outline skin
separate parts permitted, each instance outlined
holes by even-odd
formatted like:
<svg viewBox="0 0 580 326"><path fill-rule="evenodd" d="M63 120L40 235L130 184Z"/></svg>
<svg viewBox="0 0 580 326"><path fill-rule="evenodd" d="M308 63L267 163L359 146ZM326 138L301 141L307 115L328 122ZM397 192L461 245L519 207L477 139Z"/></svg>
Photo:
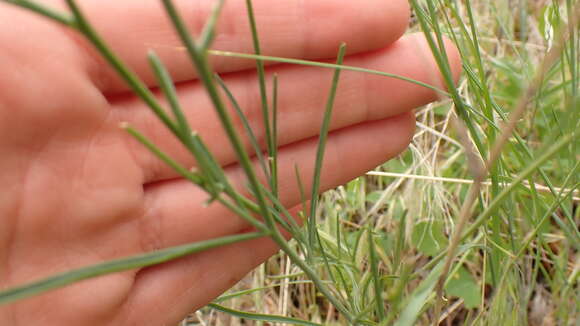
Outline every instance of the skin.
<svg viewBox="0 0 580 326"><path fill-rule="evenodd" d="M185 166L196 166L193 160L140 101L136 99L79 35L20 9L0 4L0 100L0 288L12 287L75 268L157 249L249 231L247 224L218 204L202 207L206 194L184 181L118 127L120 122L127 121ZM279 249L268 239L262 238L204 252L166 264L96 278L0 308L0 325L174 325L190 312L207 304ZM408 23L409 9L405 0L367 0L363 6L353 1L329 0L307 1L284 0L278 1L254 0L257 17L261 35L264 54L318 60L332 60L341 41L348 44L347 64L400 74L441 87L438 71L421 35L402 36ZM412 109L436 99L435 93L419 86L388 78L344 71L340 82L320 187L325 190L347 182L402 152L412 139L414 124ZM157 1L83 0L80 5L109 44L152 89L157 86L144 58L148 48L155 48L178 83L179 95L193 129L200 133L236 185L243 183L243 176L207 98ZM268 65L267 74L280 74L280 189L282 202L296 213L300 198L293 171L297 164L304 180L311 180L318 131L332 74L332 70L286 65ZM215 57L212 63L241 102L259 138L263 138L256 76L251 61ZM243 0L229 0L221 18L215 48L243 52L253 52ZM199 33L210 8L209 1L177 0L194 34ZM451 64L457 76L460 64L455 48L448 44ZM63 9L61 1L41 1Z"/></svg>

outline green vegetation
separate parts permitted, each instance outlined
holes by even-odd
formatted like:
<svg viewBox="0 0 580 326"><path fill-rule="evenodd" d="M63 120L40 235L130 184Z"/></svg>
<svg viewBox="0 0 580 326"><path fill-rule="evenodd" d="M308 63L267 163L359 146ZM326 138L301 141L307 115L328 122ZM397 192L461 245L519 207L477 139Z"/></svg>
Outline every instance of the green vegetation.
<svg viewBox="0 0 580 326"><path fill-rule="evenodd" d="M441 34L451 38L460 48L464 69L463 77L446 98L417 111L418 129L411 148L398 159L387 163L367 175L322 195L316 221L321 243L314 261L319 272L337 288L361 324L400 325L458 324L481 325L573 325L578 322L580 297L578 289L580 262L578 167L579 154L577 128L580 120L578 32L570 23L579 10L575 1L521 1L511 8L507 2L479 1L412 1L415 14L414 29L434 32L433 43L435 53ZM234 318L204 310L190 319L211 321L217 325L239 324L240 320L263 320L241 312L249 310L296 317L326 325L343 325L347 322L317 293L304 275L284 254L280 254L251 275L218 303L238 310ZM461 235L447 273L442 273L455 233ZM558 48L559 37L569 38L563 49ZM443 283L442 296L437 296L438 279ZM508 122L514 111L517 123L514 128ZM493 162L485 173L483 161ZM442 67L445 72L444 54L440 54Z"/></svg>
<svg viewBox="0 0 580 326"><path fill-rule="evenodd" d="M209 51L222 0L218 5L203 34L192 40L170 0L163 2L201 79L207 90L248 178L248 186L256 201L250 201L233 188L199 136L193 135L183 116L171 79L153 52L149 60L171 107L164 109L145 86L110 51L71 0L67 0L71 16L54 12L28 1L3 0L33 10L81 32L151 108L198 161L198 171L185 170L129 125L123 127L183 176L252 224L258 233L207 241L73 271L44 281L0 293L0 303L13 301L90 277L155 264L220 245L269 235L283 250L247 277L243 282L182 324L230 325L283 323L302 325L430 325L434 324L501 325L576 325L580 319L580 211L578 131L580 124L580 40L577 26L580 15L578 0L504 1L410 0L415 14L412 29L425 31L447 85L440 101L417 111L417 132L409 151L365 176L329 192L304 194L311 202L306 225L301 230L277 200L276 134L276 92L267 94L264 74L264 60L320 65L315 63L260 56L259 28L252 19L251 0L247 1L255 48L255 55ZM209 54L257 58L268 149L259 157L268 185L261 185L246 153L225 106L226 99L237 107L234 97L220 98L219 91L228 87L214 76L207 62ZM319 153L323 152L336 89L343 69L356 69L342 66L345 47L338 49L336 65L322 65L335 70L334 79L329 81L328 100L319 143ZM442 45L444 35L453 40L460 49L465 74L455 86ZM313 184L318 184L323 156L318 154ZM277 225L294 235L295 240L286 243ZM249 126L245 131L258 147ZM256 212L263 220L252 217Z"/></svg>

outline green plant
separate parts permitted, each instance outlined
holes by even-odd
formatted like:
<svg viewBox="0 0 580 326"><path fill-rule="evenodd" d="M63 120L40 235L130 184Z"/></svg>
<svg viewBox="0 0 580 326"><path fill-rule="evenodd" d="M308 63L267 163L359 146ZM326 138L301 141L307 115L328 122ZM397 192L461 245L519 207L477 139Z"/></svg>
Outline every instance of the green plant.
<svg viewBox="0 0 580 326"><path fill-rule="evenodd" d="M441 170L448 180L465 180L470 173L474 181L468 190L454 185L442 190L428 176L420 207L408 207L408 194L393 195L396 188L427 165L422 157L437 156L416 146L413 152L383 167L398 172L399 181L392 188L380 172L374 179L358 179L334 192L319 196L317 188L334 97L342 70L352 70L402 79L432 88L428 85L390 74L342 65L345 48L340 47L336 65L262 56L251 0L246 1L256 54L244 54L209 50L223 0L219 2L202 35L196 41L186 32L181 18L169 0L163 3L208 93L247 176L249 192L256 201L250 200L234 189L200 137L192 133L184 117L171 79L157 56L151 52L149 60L171 110L163 108L139 79L131 73L98 36L73 0L66 0L72 15L54 12L34 2L23 0L3 0L37 12L82 33L197 160L199 171L189 171L166 155L138 131L127 125L121 126L179 173L254 226L257 232L192 244L85 268L0 293L0 303L6 303L91 277L156 264L214 247L262 236L271 236L292 264L293 273L281 273L282 285L268 285L282 289L294 284L314 311L295 313L305 319L371 325L437 323L449 317L462 302L470 308L464 320L471 323L521 324L527 317L523 301L529 301L533 291L525 290L526 280L517 272L520 268L549 279L555 298L563 302L557 318L568 323L578 315L565 297L577 288L578 260L571 270L567 267L567 252L579 249L578 210L570 209L570 203L577 203L578 173L577 153L578 101L578 4L571 0L562 5L555 1L548 5L542 29L553 46L546 54L534 78L496 58L486 60L475 9L498 10L495 5L469 1L411 1L420 27L426 34L449 91L438 90L444 101L419 113L419 120L431 122L422 132L439 137L429 138L444 158ZM324 122L321 128L316 168L305 230L301 230L277 199L277 169L276 86L272 95L266 94L265 60L330 68L336 70L330 87ZM266 127L267 151L262 155L249 124L245 125L255 153L248 153L243 147L219 92L222 88L240 115L241 110L225 84L210 70L208 55L234 56L256 60L260 83L263 121ZM317 324L288 317L249 313L222 306L223 302L243 296L249 291L226 294L208 307L250 320L310 325ZM456 88L442 41L445 34L459 45L464 63L465 81ZM507 47L520 66L529 67L534 63L522 53L524 48L511 38ZM516 129L516 124L531 106L541 112L538 117L531 116L530 127ZM265 186L260 183L250 161L250 154L256 154L267 181ZM562 230L563 249L557 253L549 244L556 230ZM444 137L454 116L458 141L450 141ZM459 296L460 300L443 310L443 295ZM498 69L496 88L490 87L489 65ZM556 271L553 276L541 263L546 254ZM341 313L336 317L326 303L318 304L318 293ZM280 227L292 234L297 241L288 243L280 232ZM521 305L512 316L503 301ZM549 191L541 193L537 188L536 173ZM486 283L494 289L493 297L485 303ZM407 182L407 192L418 191L422 186ZM500 23L500 32L516 38ZM539 147L529 145L535 141L551 145ZM522 23L517 38L527 34ZM526 255L536 262L533 266L523 259ZM412 230L414 241L408 241L407 230ZM419 258L412 253L428 248ZM248 292L262 292L268 288L264 286ZM553 98L564 98L563 103L555 104ZM308 291L311 282L318 291ZM508 218L515 212L519 220ZM306 276L306 282L294 280ZM545 165L558 156L551 166Z"/></svg>

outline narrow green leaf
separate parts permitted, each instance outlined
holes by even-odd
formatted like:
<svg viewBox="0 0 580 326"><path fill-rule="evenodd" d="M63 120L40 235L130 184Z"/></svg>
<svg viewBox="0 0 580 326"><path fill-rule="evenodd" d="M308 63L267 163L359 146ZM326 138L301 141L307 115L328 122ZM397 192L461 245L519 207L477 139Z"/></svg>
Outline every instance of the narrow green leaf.
<svg viewBox="0 0 580 326"><path fill-rule="evenodd" d="M266 164L266 161L262 153L262 149L261 149L254 132L247 118L244 114L237 100L229 88L218 74L215 74L215 79L218 84L223 90L226 96L229 100L237 115L240 120L249 139L252 147L265 176L267 179L271 178Z"/></svg>
<svg viewBox="0 0 580 326"><path fill-rule="evenodd" d="M191 130L186 118L180 105L174 83L168 71L160 59L155 52L151 51L148 54L148 60L154 72L159 85L168 101L177 123L177 129L181 132L176 136L184 142L188 142L191 134Z"/></svg>
<svg viewBox="0 0 580 326"><path fill-rule="evenodd" d="M264 291L264 290L278 287L286 285L295 285L312 284L312 282L308 280L301 280L299 281L288 281L284 283L276 283L265 286L252 288L245 290L238 291L224 294L215 299L213 302L218 304L226 301L241 297L245 295L251 294L257 292ZM269 277L275 279L287 278L287 275ZM303 275L303 273L298 273L299 276Z"/></svg>
<svg viewBox="0 0 580 326"><path fill-rule="evenodd" d="M143 82L110 48L89 22L74 0L66 0L66 3L73 14L75 24L73 26L85 36L100 54L128 85L136 95L148 105L167 128L171 130L174 135L179 135L179 131L171 119L167 115L149 88Z"/></svg>
<svg viewBox="0 0 580 326"><path fill-rule="evenodd" d="M268 103L266 83L265 72L265 68L263 60L259 59L256 62L261 102L263 124L267 146L268 156L272 157L275 150L275 144L272 135L270 116L270 111ZM254 51L256 55L261 55L261 47L257 29L257 25L254 13L252 0L246 0L247 13L251 32Z"/></svg>
<svg viewBox="0 0 580 326"><path fill-rule="evenodd" d="M321 326L323 325L311 322L289 317L275 315L271 315L254 313L245 312L232 309L213 303L207 306L211 308L228 314L233 316L250 320L261 321L265 322L278 323L285 323L293 325L314 326Z"/></svg>
<svg viewBox="0 0 580 326"><path fill-rule="evenodd" d="M271 143L272 149L269 159L271 175L270 177L271 189L274 196L278 196L278 75L274 74L273 78L272 103L272 113L271 120L272 128Z"/></svg>
<svg viewBox="0 0 580 326"><path fill-rule="evenodd" d="M369 257L371 273L372 278L374 287L374 293L376 309L379 320L384 320L386 315L385 314L385 309L383 299L382 297L383 287L381 276L379 272L378 260L375 243L373 236L372 228L368 228L367 233L368 233L369 249Z"/></svg>
<svg viewBox="0 0 580 326"><path fill-rule="evenodd" d="M444 96L450 96L449 93L435 86L407 77L399 75L376 70L369 69L358 67L328 63L296 59L261 55L214 50L209 50L208 52L213 55L217 56L241 58L255 60L271 61L272 62L292 64L324 68L335 69L365 73L386 77L392 78L404 81L430 89Z"/></svg>
<svg viewBox="0 0 580 326"><path fill-rule="evenodd" d="M264 236L264 234L255 232L235 235L174 247L140 255L108 261L104 263L82 268L50 277L45 279L22 286L13 288L0 292L0 304L5 304L36 295L87 279L113 273L135 269L159 264L209 249L248 240L259 238Z"/></svg>
<svg viewBox="0 0 580 326"><path fill-rule="evenodd" d="M175 161L160 149L154 144L146 137L138 131L130 126L126 123L122 123L120 127L124 129L142 144L158 158L175 171L183 177L189 180L193 183L202 186L204 186L206 183L204 179L201 175L193 173L185 168Z"/></svg>
<svg viewBox="0 0 580 326"><path fill-rule="evenodd" d="M206 49L210 47L215 37L215 33L217 22L224 5L225 0L218 0L214 7L206 24L205 25L198 42L200 44L200 48Z"/></svg>
<svg viewBox="0 0 580 326"><path fill-rule="evenodd" d="M324 114L317 148L317 152L313 177L310 200L310 219L309 224L310 240L310 246L314 247L314 241L317 237L315 233L316 229L316 220L315 218L318 200L319 189L324 155L333 109L341 71L340 69L336 69L333 78ZM342 44L339 49L339 53L337 57L337 65L341 66L346 52L346 45Z"/></svg>

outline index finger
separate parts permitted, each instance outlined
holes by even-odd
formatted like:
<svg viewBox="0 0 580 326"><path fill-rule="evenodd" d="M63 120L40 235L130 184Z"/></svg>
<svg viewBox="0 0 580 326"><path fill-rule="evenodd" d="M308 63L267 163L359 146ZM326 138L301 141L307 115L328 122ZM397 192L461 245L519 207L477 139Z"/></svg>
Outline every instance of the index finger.
<svg viewBox="0 0 580 326"><path fill-rule="evenodd" d="M409 8L406 0L366 0L362 5L359 1L326 0L308 1L286 0L275 1L265 0L253 0L254 8L263 53L267 55L308 59L320 59L334 57L340 43L346 42L350 53L360 53L384 47L398 39L405 31L409 18ZM161 58L176 82L196 79L196 74L172 27L159 0L135 1L97 0L85 0L80 3L90 20L117 54L150 86L156 86L155 79L147 62L146 53L152 47ZM217 37L212 48L237 52L254 53L245 0L228 0L217 23ZM175 3L193 35L199 35L216 1L188 0L176 0ZM117 93L126 90L125 85L99 57L89 53L95 64L89 71L104 93ZM256 65L253 61L241 59L216 57L212 59L213 68L220 73L247 69ZM94 51L89 47L84 46L84 53Z"/></svg>

